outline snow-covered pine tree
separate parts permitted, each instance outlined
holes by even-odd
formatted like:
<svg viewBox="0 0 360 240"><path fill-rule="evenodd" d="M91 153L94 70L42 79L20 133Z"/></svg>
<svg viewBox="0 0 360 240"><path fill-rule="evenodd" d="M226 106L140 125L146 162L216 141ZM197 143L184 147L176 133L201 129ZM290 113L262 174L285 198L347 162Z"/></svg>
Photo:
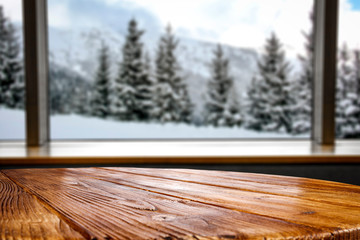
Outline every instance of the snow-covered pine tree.
<svg viewBox="0 0 360 240"><path fill-rule="evenodd" d="M136 93L137 105L138 107L136 111L137 116L138 120L143 121L147 121L151 120L152 116L151 112L154 106L153 96L154 86L154 77L152 73L151 66L151 62L150 55L145 51L142 58L142 74L139 82L135 85Z"/></svg>
<svg viewBox="0 0 360 240"><path fill-rule="evenodd" d="M154 98L153 98L155 106L153 109L152 114L153 118L163 123L166 122L191 122L192 106L184 79L180 74L181 69L175 55L175 52L178 45L178 41L173 34L170 25L166 28L166 32L160 39L157 51L156 60L156 84L154 90Z"/></svg>
<svg viewBox="0 0 360 240"><path fill-rule="evenodd" d="M143 63L144 73L147 77L149 81L149 85L145 88L148 97L150 98L147 98L147 104L144 106L146 110L147 116L147 120L151 121L157 119L154 119L153 112L156 107L156 104L154 100L154 96L156 84L156 77L153 71L153 67L150 55L147 51L144 54L143 59Z"/></svg>
<svg viewBox="0 0 360 240"><path fill-rule="evenodd" d="M91 94L93 90L93 84L90 84L88 80L84 78L75 72L68 69L57 64L50 58L49 65L49 90L50 114L69 114L74 112L78 113L91 115Z"/></svg>
<svg viewBox="0 0 360 240"><path fill-rule="evenodd" d="M95 79L93 95L91 107L92 115L103 118L109 117L110 113L110 93L109 95L110 87L110 72L109 68L110 68L108 48L103 42L99 51L99 61Z"/></svg>
<svg viewBox="0 0 360 240"><path fill-rule="evenodd" d="M5 59L6 59L3 70L6 85L4 85L4 102L8 107L13 108L24 108L25 94L25 88L23 72L22 62L20 58L20 45L16 30L12 23L9 22L7 25L7 33L5 36L5 43L6 47L4 53Z"/></svg>
<svg viewBox="0 0 360 240"><path fill-rule="evenodd" d="M143 66L145 74L149 77L152 81L153 83L153 76L154 78L152 71L151 59L149 54L147 51L144 53L143 60Z"/></svg>
<svg viewBox="0 0 360 240"><path fill-rule="evenodd" d="M353 108L353 100L355 92L355 79L354 70L351 58L351 54L346 44L343 45L339 52L338 63L338 74L337 78L336 99L336 134L339 138L345 137L346 133L351 131L351 127L353 120L349 119L348 116Z"/></svg>
<svg viewBox="0 0 360 240"><path fill-rule="evenodd" d="M302 72L299 77L295 80L292 94L295 100L294 110L293 127L293 133L296 134L307 133L311 131L312 109L312 98L313 76L314 72L313 68L314 54L314 15L312 11L310 14L311 25L311 29L308 33L302 32L306 40L305 47L305 56L298 56L302 64Z"/></svg>
<svg viewBox="0 0 360 240"><path fill-rule="evenodd" d="M112 107L114 116L121 120L131 121L136 120L148 120L150 109L149 103L151 102L151 82L144 69L143 60L143 45L141 41L141 36L143 35L144 31L138 29L137 21L133 19L129 21L128 30L125 43L122 49L122 61L119 70L119 74L115 81L114 92L114 97Z"/></svg>
<svg viewBox="0 0 360 240"><path fill-rule="evenodd" d="M353 128L352 130L352 134L349 134L345 137L354 138L360 138L360 50L355 50L354 53L354 72L355 88L355 92L353 100L353 107L352 111L349 111L349 117L354 120Z"/></svg>
<svg viewBox="0 0 360 240"><path fill-rule="evenodd" d="M346 127L342 127L342 137L347 138L360 138L360 51L355 49L354 53L353 76L351 82L349 86L349 93L347 94L347 98L349 103L345 111L346 123Z"/></svg>
<svg viewBox="0 0 360 240"><path fill-rule="evenodd" d="M93 114L92 109L93 111L92 107L91 90L82 85L81 85L74 87L73 92L74 96L72 100L72 111L77 114L82 115L89 115Z"/></svg>
<svg viewBox="0 0 360 240"><path fill-rule="evenodd" d="M338 71L338 77L336 99L336 131L337 137L344 138L360 138L360 83L360 55L359 51L354 51L354 58L352 58L349 50L345 44L340 51Z"/></svg>
<svg viewBox="0 0 360 240"><path fill-rule="evenodd" d="M292 133L292 127L293 101L290 94L291 86L289 79L289 64L285 59L285 54L282 49L280 41L274 33L272 33L270 38L266 40L265 52L258 64L259 72L259 76L254 77L249 89L248 90L248 115L249 115L247 124L248 128L260 131L278 131L283 129L288 133Z"/></svg>
<svg viewBox="0 0 360 240"><path fill-rule="evenodd" d="M0 6L0 104L6 105L7 107L14 108L24 108L25 93L24 80L22 66L19 54L20 54L20 45L16 30L14 26L4 15L2 6Z"/></svg>
<svg viewBox="0 0 360 240"><path fill-rule="evenodd" d="M230 75L229 70L229 61L224 55L223 50L220 43L214 51L214 58L211 64L211 73L212 77L209 82L208 87L208 100L205 105L206 113L206 123L215 126L226 126L228 121L226 114L230 90L233 86L233 79Z"/></svg>
<svg viewBox="0 0 360 240"><path fill-rule="evenodd" d="M6 46L6 42L7 28L6 30L7 20L3 12L3 8L0 4L0 104L4 104L5 99L4 101L5 95L6 93L9 88L9 84L7 82L4 71L5 66L6 62L5 56Z"/></svg>
<svg viewBox="0 0 360 240"><path fill-rule="evenodd" d="M267 110L268 106L266 92L268 87L265 82L259 76L254 76L251 81L250 85L247 91L247 105L245 123L246 127L258 131L263 131L265 126L271 123L271 119Z"/></svg>
<svg viewBox="0 0 360 240"><path fill-rule="evenodd" d="M243 122L243 116L241 111L241 107L239 102L236 90L236 88L231 88L229 94L225 111L224 115L225 115L226 122L226 126L234 127L235 126L241 126Z"/></svg>

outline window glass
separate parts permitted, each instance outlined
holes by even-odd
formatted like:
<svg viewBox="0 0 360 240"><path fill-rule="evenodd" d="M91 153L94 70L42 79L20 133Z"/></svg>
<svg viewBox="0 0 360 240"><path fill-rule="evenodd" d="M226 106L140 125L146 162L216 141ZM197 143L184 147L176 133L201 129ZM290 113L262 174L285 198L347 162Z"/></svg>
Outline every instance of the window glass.
<svg viewBox="0 0 360 240"><path fill-rule="evenodd" d="M188 1L180 0L48 0L51 126L51 139L210 139L289 138L309 138L311 130L311 96L313 41L312 0L217 0L213 1L205 0Z"/></svg>
<svg viewBox="0 0 360 240"><path fill-rule="evenodd" d="M24 74L23 67L23 50L22 27L22 0L0 0L0 140L25 140L25 114L24 110L25 92Z"/></svg>
<svg viewBox="0 0 360 240"><path fill-rule="evenodd" d="M360 1L356 0L340 0L339 19L339 36L337 73L336 100L336 135L338 139L350 138L348 139L360 138L360 32L353 29L354 23L360 22Z"/></svg>

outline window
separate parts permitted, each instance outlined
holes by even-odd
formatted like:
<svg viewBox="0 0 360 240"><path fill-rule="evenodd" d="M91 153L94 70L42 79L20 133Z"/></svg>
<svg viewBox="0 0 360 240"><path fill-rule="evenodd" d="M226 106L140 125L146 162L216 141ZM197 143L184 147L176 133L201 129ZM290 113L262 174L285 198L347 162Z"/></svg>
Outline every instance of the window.
<svg viewBox="0 0 360 240"><path fill-rule="evenodd" d="M360 21L360 8L359 1L341 1L340 7L339 30L338 63L337 91L336 98L336 134L337 138L356 138L360 138L360 35L357 31L353 31L352 24Z"/></svg>
<svg viewBox="0 0 360 240"><path fill-rule="evenodd" d="M25 116L24 112L25 102L25 89L23 65L23 50L22 30L22 4L21 0L13 0L9 1L5 0L0 0L0 140L25 140Z"/></svg>
<svg viewBox="0 0 360 240"><path fill-rule="evenodd" d="M293 138L309 138L311 130L311 97L313 34L313 0L289 1L267 0L215 1L167 1L163 0L135 1L120 0L112 1L88 0L48 0L48 20L50 73L51 139L210 139Z"/></svg>
<svg viewBox="0 0 360 240"><path fill-rule="evenodd" d="M26 121L27 129L27 141L30 146L41 144L49 140L47 136L50 131L47 125L49 114L47 114L47 105L48 101L41 101L48 97L47 90L48 78L48 74L44 74L49 69L47 65L47 58L50 63L58 58L51 51L49 55L45 54L47 49L51 50L53 47L47 48L45 33L49 31L44 27L47 21L44 16L46 16L45 6L46 0L30 0L28 1L23 1L24 7L26 10L24 14L26 21L24 21L25 43L24 48L27 54L25 54L26 66L35 70L27 72L31 74L25 74L29 89L27 93L28 99L32 101L27 103L27 123ZM332 112L335 110L333 103L332 97L328 97L334 88L332 83L334 79L334 73L336 68L333 62L336 51L334 38L337 27L336 26L336 16L338 8L337 4L337 0L330 0L326 1L322 0L315 1L316 8L315 13L315 18L314 22L318 25L316 32L317 37L314 43L315 50L314 59L315 59L314 70L316 74L316 81L314 81L313 96L317 96L313 100L315 108L313 108L314 116L314 125L310 127L314 129L312 136L312 140L321 143L327 143L331 144L334 140L332 132L334 120L335 119ZM232 98L230 92L237 88L235 82L235 78L232 74L233 69L232 64L230 64L232 56L227 56L226 48L231 48L232 46L220 41L219 47L216 43L212 52L208 54L207 70L210 72L209 76L212 77L211 72L211 66L214 61L210 61L216 59L217 55L223 55L222 61L218 61L223 69L227 66L229 71L220 71L224 76L228 76L224 72L233 77L234 78L226 78L227 86L233 86L230 88L224 88L228 91L222 91L228 93L225 98L221 98L227 103L226 107L222 106L222 113L230 114L232 117L236 111L229 111L231 105L229 99ZM272 41L274 42L275 36L280 39L282 44L281 47L286 50L289 46L282 36L273 29L267 29L269 34L265 38L263 44L259 48L258 58L256 62L257 67L261 69L261 64L258 64L258 62L262 63L266 62L270 65L266 67L268 71L276 69L274 62L274 59L266 58L266 44ZM90 92L94 90L94 86L81 80L77 80L69 82L69 85L73 87L73 91L90 102L92 104L86 105L79 105L82 106L91 106L94 102L94 97L96 94ZM152 53L155 57L150 54L145 54L146 50L141 56L143 56L140 61L136 61L143 66L146 66L145 55L149 55L150 62L147 66L155 73L154 68L154 64L156 67L156 54L159 48L161 53L160 41L161 37L166 36L167 23L161 26L162 31L158 38L152 39L155 43L156 49L152 49ZM273 116L277 116L277 119L281 119L281 124L271 124L269 121L264 129L267 131L276 130L286 132L288 128L286 126L286 118L279 117L279 115L283 117L284 115L281 108L277 108ZM56 11L51 14L52 22L49 26L51 27L51 24L62 24L66 23L60 17L63 13L67 14L67 10L59 6ZM125 71L121 67L124 61L121 58L124 41L119 47L117 51L120 53L117 60L111 61L115 69L113 73L121 73ZM98 62L101 62L101 56L106 55L101 53L106 52L107 46L106 48L107 42L102 40L99 46L93 48L95 49L89 48L87 49L94 52ZM175 23L170 22L171 28L171 32L175 39L179 40L178 47L183 40L184 31L179 31ZM125 29L129 32L129 25L134 25L135 21L139 30L146 30L143 26L141 20L137 20L137 16L132 16L125 25ZM217 129L225 126L222 124L227 123L228 118L223 118L218 121L208 123L204 126L207 127ZM302 70L306 69L306 64L302 65L306 56L306 48L303 49L302 60L298 61L298 70ZM267 74L268 80L279 80L287 74L280 74L280 76L275 76L275 74ZM244 100L240 98L249 98L251 91L247 88L245 88L245 94L236 94L239 98L239 100ZM311 32L311 21L308 19L308 29L302 28L297 32L305 31L305 35L309 35ZM254 82L260 81L259 75L261 79L261 74L254 74L250 82L249 87ZM188 97L190 100L193 98L189 92L191 92L184 90L177 92L176 97L188 93ZM282 92L290 93L290 90L296 89L296 84L281 91L277 91L277 93ZM96 68L92 69L91 66L87 69L96 73L101 64L95 63ZM74 84L74 82L82 82L84 86L85 91L79 91L79 84ZM309 3L310 11L306 11L304 14L304 18L309 19L309 15L311 12L311 4ZM191 123L198 127L199 122L197 122L196 118L191 118ZM50 73L49 75L60 75L64 73L59 74L56 67L52 70L55 74ZM289 51L285 51L286 61L292 55ZM134 90L130 88L122 88L125 93L131 92ZM245 101L240 101L237 107L249 104ZM86 12L89 5L84 5L80 12ZM74 102L73 101L70 110L67 114L74 114L73 111ZM89 20L89 25L94 25L96 18L94 18ZM156 87L151 90L159 90L168 89L170 88ZM186 114L178 114L177 117L183 120ZM302 92L302 91L294 92L290 95L293 97ZM79 65L74 64L73 68L79 72ZM67 31L63 29L60 35L67 35ZM138 118L133 123L137 124L139 123L144 124L145 122L140 122ZM165 126L167 124L165 120L164 122L159 121L161 126ZM53 136L57 134L52 134L52 139L66 139L61 137L57 138ZM108 4L113 4L117 1L104 1ZM63 130L67 130L74 131L74 128L66 128L66 125ZM302 38L299 42L306 43L306 38ZM294 19L292 14L288 14L288 19ZM92 83L94 83L97 75L93 75ZM66 0L65 4L74 3L70 0ZM144 41L142 46L148 48L147 43ZM299 80L299 78L295 78L291 81L293 83ZM120 136L124 139L129 139L132 137ZM289 10L296 5L290 4L289 6ZM67 61L63 61L64 65L60 67L67 66ZM53 111L53 117L57 117L57 113ZM78 21L74 21L67 19L77 25ZM94 32L95 37L89 39L94 39L99 36ZM262 117L261 119L269 120L269 117ZM278 97L278 95L282 96L282 94L273 94L273 96ZM103 4L104 2L99 0L97 4ZM88 127L89 132L94 129L92 127ZM194 106L193 102L191 100L189 105ZM2 4L8 3L10 1L3 1ZM200 36L210 36L204 33ZM273 26L281 25L282 22L278 22L278 24ZM182 87L187 89L186 83ZM109 48L110 55L113 49ZM263 86L254 89L261 89L265 86ZM300 127L299 133L304 129ZM105 16L111 18L111 14ZM209 88L210 84L204 84ZM208 92L205 96L211 96ZM294 105L290 109L296 109ZM124 110L124 108L120 108L120 112ZM163 52L166 47L162 46ZM297 77L302 75L298 72ZM74 47L75 53L78 49ZM186 77L188 75L181 75L182 77ZM95 116L84 116L91 118ZM345 0L349 3L352 0ZM181 61L177 60L180 66ZM294 64L291 69L294 71ZM154 73L151 77L157 76ZM145 90L141 86L140 90ZM188 124L188 119L184 123ZM76 3L81 3L81 1L77 1ZM242 46L238 46L237 48L242 48ZM179 56L174 54L173 56L177 57ZM139 116L139 110L136 114ZM280 2L284 3L287 1L282 1ZM303 18L302 22L306 22ZM324 69L328 69L325 73ZM216 125L220 125L220 127L216 127ZM114 120L112 119L104 119L107 120ZM57 124L52 124L53 127ZM130 2L123 2L124 4ZM140 38L145 34L144 32ZM62 86L60 83L60 90ZM96 119L102 121L103 119ZM11 1L12 4L15 1ZM102 32L105 29L101 29ZM126 36L126 32L125 32L124 36ZM139 38L139 34L136 34ZM215 54L217 53L223 53L221 54ZM117 78L113 78L113 81ZM257 93L255 90L255 96ZM139 106L136 103L135 106ZM146 10L146 5L144 9ZM141 72L142 77L143 72ZM70 96L65 94L64 94L66 96Z"/></svg>

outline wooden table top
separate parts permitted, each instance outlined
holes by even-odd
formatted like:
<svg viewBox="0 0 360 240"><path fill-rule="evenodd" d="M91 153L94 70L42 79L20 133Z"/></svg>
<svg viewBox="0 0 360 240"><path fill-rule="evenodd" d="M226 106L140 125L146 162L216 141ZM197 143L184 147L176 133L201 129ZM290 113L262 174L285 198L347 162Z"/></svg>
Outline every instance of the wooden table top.
<svg viewBox="0 0 360 240"><path fill-rule="evenodd" d="M309 179L269 175L214 171L171 169L109 168L86 168L82 169L34 169L0 170L0 239L184 239L262 239L360 239L360 187L339 183Z"/></svg>

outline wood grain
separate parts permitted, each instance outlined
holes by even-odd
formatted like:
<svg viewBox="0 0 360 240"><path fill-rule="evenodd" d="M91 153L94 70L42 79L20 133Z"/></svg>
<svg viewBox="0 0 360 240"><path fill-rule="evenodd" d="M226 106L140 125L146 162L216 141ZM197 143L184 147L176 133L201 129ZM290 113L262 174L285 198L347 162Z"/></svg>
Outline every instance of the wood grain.
<svg viewBox="0 0 360 240"><path fill-rule="evenodd" d="M89 168L85 169L40 169L2 170L9 178L49 207L89 239L238 239L350 239L360 239L360 187L345 184L309 179L256 174L210 171L193 170L122 168Z"/></svg>
<svg viewBox="0 0 360 240"><path fill-rule="evenodd" d="M39 203L34 197L24 191L0 172L0 205L1 209L0 216L0 239L78 239L84 239L79 233L75 231L66 223Z"/></svg>

